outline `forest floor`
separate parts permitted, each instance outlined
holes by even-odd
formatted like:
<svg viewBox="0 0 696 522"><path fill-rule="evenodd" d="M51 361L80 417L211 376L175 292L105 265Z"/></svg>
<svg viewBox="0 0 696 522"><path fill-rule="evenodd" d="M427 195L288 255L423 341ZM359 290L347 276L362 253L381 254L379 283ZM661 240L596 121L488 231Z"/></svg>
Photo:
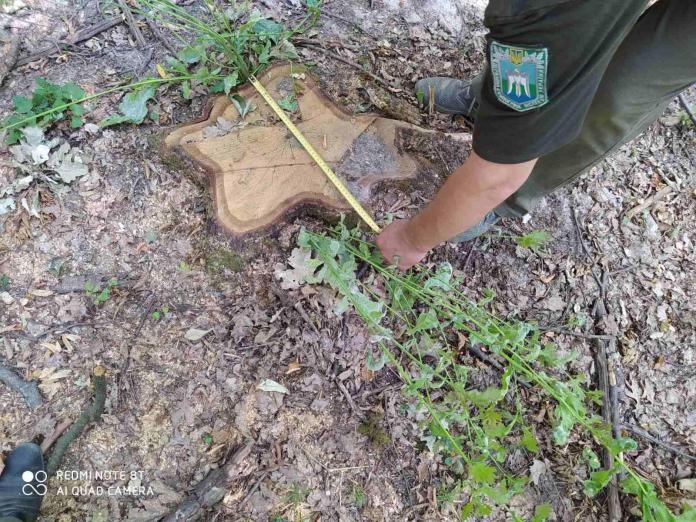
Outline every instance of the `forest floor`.
<svg viewBox="0 0 696 522"><path fill-rule="evenodd" d="M32 184L17 196L17 209L0 216L0 335L0 364L39 384L43 404L32 410L18 393L0 385L0 452L20 442L49 436L65 419L74 419L90 400L89 376L97 363L108 369L106 414L71 446L61 469L137 471L135 478L104 480L101 485L152 487L152 495L73 495L69 487L90 482L52 480L40 521L157 521L185 499L189 490L251 440L242 475L205 520L457 520L455 509L435 503L440 462L421 444L418 420L404 413L400 380L391 370L369 371L364 360L369 335L357 316L330 314L334 295L327 287L282 290L275 271L287 261L300 226L321 230L325 223L302 214L268 235L236 244L212 222L207 188L188 167L163 159L156 144L166 130L201 116L207 97L185 100L173 89L154 98L159 121L100 130L94 126L50 131L87 155L89 174L68 185ZM526 223L507 219L496 231L469 244L440 246L427 261L446 260L466 275L467 290L476 297L487 287L497 294L492 307L498 315L536 321L563 350L580 353L572 368L593 383L592 341L592 307L600 292L590 269L603 268L611 333L616 336L623 374L622 421L628 434L634 426L683 449L696 448L696 251L693 240L696 223L696 130L677 100L648 131L571 185L543 201ZM483 66L482 1L350 0L323 4L321 20L306 38L318 44L299 47L302 62L310 65L329 98L350 112L372 111L443 131L468 131L463 121L420 113L409 94L416 79L433 74L469 78ZM71 79L89 92L99 91L127 75L152 75L168 53L146 24L141 24L148 46L139 46L121 23L65 51L12 69L0 90L0 108L8 115L13 95L30 93L38 76L60 83ZM591 500L583 495L578 443L554 448L547 433L538 431L540 454L516 453L508 464L519 471L534 467L536 480L516 502L516 511L527 516L538 502L551 502L556 520L606 520L603 497ZM0 22L21 41L21 57L99 20L97 5L90 0L75 3L17 0L2 7ZM694 482L677 482L696 477L696 462L638 436L639 449L626 456L671 505L696 497ZM412 215L435 191L433 183L380 191L373 205L377 220ZM469 151L430 148L436 181L463 161ZM509 238L534 230L547 230L553 238L540 253L524 249ZM293 16L299 2L253 2L280 22ZM18 178L6 147L0 148L0 189ZM95 122L116 109L118 97L100 98L87 120ZM98 306L84 284L102 289L112 277L119 281ZM366 67L393 89L386 89L334 55ZM265 378L284 384L290 393L282 394L257 389ZM472 372L496 372L471 357ZM696 105L696 90L690 89L685 98ZM546 413L538 403L540 426ZM490 520L509 519L498 511Z"/></svg>

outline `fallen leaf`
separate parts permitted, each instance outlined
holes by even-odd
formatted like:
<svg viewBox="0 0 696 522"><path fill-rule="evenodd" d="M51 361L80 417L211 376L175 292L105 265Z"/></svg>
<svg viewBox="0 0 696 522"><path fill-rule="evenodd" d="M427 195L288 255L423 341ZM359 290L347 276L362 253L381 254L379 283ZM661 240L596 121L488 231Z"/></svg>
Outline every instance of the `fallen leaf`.
<svg viewBox="0 0 696 522"><path fill-rule="evenodd" d="M696 478L690 478L688 479L682 479L677 481L677 485L680 490L687 491L694 493L696 493Z"/></svg>
<svg viewBox="0 0 696 522"><path fill-rule="evenodd" d="M280 393L287 394L289 393L288 389L282 385L270 379L264 379L256 388L263 391Z"/></svg>
<svg viewBox="0 0 696 522"><path fill-rule="evenodd" d="M213 331L212 329L204 330L195 328L191 328L185 333L185 338L190 341L195 342L200 340L208 334Z"/></svg>
<svg viewBox="0 0 696 522"><path fill-rule="evenodd" d="M301 366L299 362L300 361L294 360L296 361L293 361L288 364L288 368L286 371L286 375L289 375L296 372L301 370Z"/></svg>
<svg viewBox="0 0 696 522"><path fill-rule="evenodd" d="M530 480L536 485L538 485L540 477L547 471L547 465L543 461L539 460L534 460L532 464L529 469L530 476Z"/></svg>

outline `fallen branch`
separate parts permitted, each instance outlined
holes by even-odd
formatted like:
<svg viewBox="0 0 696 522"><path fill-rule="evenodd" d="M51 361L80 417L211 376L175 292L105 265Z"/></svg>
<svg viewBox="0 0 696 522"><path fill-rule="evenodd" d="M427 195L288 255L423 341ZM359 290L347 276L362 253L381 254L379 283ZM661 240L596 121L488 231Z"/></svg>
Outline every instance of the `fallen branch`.
<svg viewBox="0 0 696 522"><path fill-rule="evenodd" d="M44 440L41 444L41 451L44 455L62 434L71 426L73 420L66 419L56 427L52 434L44 439Z"/></svg>
<svg viewBox="0 0 696 522"><path fill-rule="evenodd" d="M655 203L674 190L670 186L666 186L661 189L651 196L645 199L644 202L631 209L626 212L625 217L628 219L632 219L636 214L640 213L649 208Z"/></svg>
<svg viewBox="0 0 696 522"><path fill-rule="evenodd" d="M145 47L147 44L140 29L137 24L130 9L124 0L118 0L118 4L121 11L132 35L137 43L141 47Z"/></svg>
<svg viewBox="0 0 696 522"><path fill-rule="evenodd" d="M124 21L122 17L114 17L80 30L70 39L55 44L44 48L32 54L19 58L16 63L16 66L21 66L42 58L48 57L55 52L65 50L75 45L91 38L102 32L112 28Z"/></svg>
<svg viewBox="0 0 696 522"><path fill-rule="evenodd" d="M169 52L173 56L177 56L177 51L172 45L166 38L160 30L154 21L148 18L146 21L150 29L153 34L163 45Z"/></svg>
<svg viewBox="0 0 696 522"><path fill-rule="evenodd" d="M89 423L98 421L103 413L106 395L106 384L105 369L101 366L96 366L92 373L94 389L94 399L91 405L84 410L66 433L63 434L57 441L46 466L46 471L49 477L55 474L58 469L65 454L69 446L83 431Z"/></svg>
<svg viewBox="0 0 696 522"><path fill-rule="evenodd" d="M673 444L668 442L663 441L649 433L648 431L634 425L624 424L623 428L642 438L654 443L659 446L679 456L696 462L696 456L690 454Z"/></svg>
<svg viewBox="0 0 696 522"><path fill-rule="evenodd" d="M204 515L205 510L209 509L222 500L229 490L232 482L249 474L250 468L244 465L246 459L249 455L254 443L250 441L238 450L225 465L220 468L213 470L200 482L194 488L185 501L167 515L162 522L189 522L200 520Z"/></svg>
<svg viewBox="0 0 696 522"><path fill-rule="evenodd" d="M388 90L394 93L398 93L404 91L402 89L391 86L388 82L371 72L367 71L359 64L341 56L318 45L302 41L300 45L320 51L336 60L352 67L358 70L362 73L368 76L376 82Z"/></svg>
<svg viewBox="0 0 696 522"><path fill-rule="evenodd" d="M42 403L42 399L37 386L36 382L28 382L18 375L4 366L5 362L0 358L0 380L11 389L21 394L28 406L32 409L38 408Z"/></svg>
<svg viewBox="0 0 696 522"><path fill-rule="evenodd" d="M620 418L616 377L611 366L610 357L616 352L615 339L609 335L609 339L596 339L593 355L597 376L598 388L603 392L602 401L602 416L605 422L612 426L612 432L615 439L620 433ZM619 522L622 518L622 511L619 496L618 477L613 475L607 487L607 500L609 516L609 522ZM595 316L596 324L600 330L607 312L604 302L604 287L605 281L602 281L601 294L595 306ZM605 469L613 469L613 457L605 447L602 453L603 465Z"/></svg>

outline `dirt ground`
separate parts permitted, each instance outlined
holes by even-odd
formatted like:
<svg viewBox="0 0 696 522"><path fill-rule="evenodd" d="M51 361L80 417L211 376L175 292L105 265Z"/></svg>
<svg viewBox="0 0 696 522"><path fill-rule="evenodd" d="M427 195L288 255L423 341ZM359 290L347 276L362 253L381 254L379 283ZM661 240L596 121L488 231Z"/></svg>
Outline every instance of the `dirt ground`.
<svg viewBox="0 0 696 522"><path fill-rule="evenodd" d="M333 294L326 288L281 289L275 267L286 262L300 226L321 230L325 223L302 214L271 233L239 243L224 235L210 219L209 193L197 172L160 154L158 145L167 129L200 116L207 99L201 95L188 102L172 91L155 98L160 122L102 130L57 128L50 132L88 154L89 174L67 186L34 183L20 196L41 203L37 216L21 208L0 217L0 272L10 279L0 291L0 364L38 382L44 404L31 410L18 393L0 385L0 450L7 451L22 441L49 436L62 421L75 418L90 399L89 374L100 363L108 372L106 414L70 447L61 469L128 471L128 478L51 481L40 521L157 521L185 499L188 491L250 441L252 449L232 487L204 520L457 520L456 510L436 505L438 462L420 443L417 419L404 410L399 378L388 369L375 373L366 368L367 332L355 315L332 316ZM580 352L574 368L592 382L591 338L566 333L589 331L598 290L590 269L604 267L612 333L617 336L624 378L623 422L688 451L696 447L696 251L692 242L696 220L696 132L676 100L650 130L575 183L542 202L528 222L505 221L498 232L466 245L446 244L428 260L448 260L467 275L467 291L474 295L489 287L498 295L493 305L498 314L536 320L564 350ZM485 1L353 0L325 3L317 28L306 37L324 45L299 48L304 62L311 65L329 97L349 111L376 111L443 131L466 130L465 122L419 113L409 94L416 79L430 74L470 77L482 66L485 29L480 21ZM10 113L12 96L31 92L36 77L79 83L87 92L102 90L127 75L151 75L168 52L144 25L149 48L138 48L124 23L101 33L65 53L14 68L0 89L2 114ZM518 512L528 515L536 503L551 500L557 520L606 520L604 500L584 498L578 444L556 449L544 433L541 455L518 454L510 465L522 470L542 466L542 477L518 502ZM21 38L21 56L62 39L99 19L92 0L69 4L18 0L1 8L5 29ZM423 149L435 167L423 183L383 190L374 204L377 219L408 216L427 201L439 180L461 162L469 151L434 143ZM696 463L640 436L638 450L626 456L673 506L696 495L678 488L677 480L696 477ZM518 247L508 237L537 229L546 229L554 237L541 254ZM295 0L254 3L281 21L296 16ZM84 288L88 280L102 288L110 278L118 279L107 301L97 307ZM98 102L87 120L97 121L114 110L119 98L109 95ZM91 495L88 485L130 487L139 494ZM331 54L364 66L394 88L390 92ZM284 384L289 394L269 392L256 388L266 378ZM0 188L16 179L16 169L0 165ZM481 373L492 371L472 359ZM695 88L685 94L695 104ZM0 160L10 160L3 145ZM500 512L489 520L506 520Z"/></svg>

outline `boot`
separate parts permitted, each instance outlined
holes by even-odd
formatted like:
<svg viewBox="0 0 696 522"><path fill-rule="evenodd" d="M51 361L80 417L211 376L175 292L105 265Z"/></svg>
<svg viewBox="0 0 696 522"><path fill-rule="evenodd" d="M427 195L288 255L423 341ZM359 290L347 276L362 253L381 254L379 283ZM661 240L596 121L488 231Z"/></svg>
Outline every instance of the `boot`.
<svg viewBox="0 0 696 522"><path fill-rule="evenodd" d="M38 516L42 500L47 491L47 479L40 447L32 443L22 443L10 453L5 463L5 467L0 478L0 522L34 522Z"/></svg>
<svg viewBox="0 0 696 522"><path fill-rule="evenodd" d="M474 89L471 82L447 77L430 77L422 79L416 83L415 89L417 97L422 101L424 107L429 107L431 102L431 92L434 96L433 105L435 110L440 113L462 115L472 123L475 121L478 104L475 97Z"/></svg>

